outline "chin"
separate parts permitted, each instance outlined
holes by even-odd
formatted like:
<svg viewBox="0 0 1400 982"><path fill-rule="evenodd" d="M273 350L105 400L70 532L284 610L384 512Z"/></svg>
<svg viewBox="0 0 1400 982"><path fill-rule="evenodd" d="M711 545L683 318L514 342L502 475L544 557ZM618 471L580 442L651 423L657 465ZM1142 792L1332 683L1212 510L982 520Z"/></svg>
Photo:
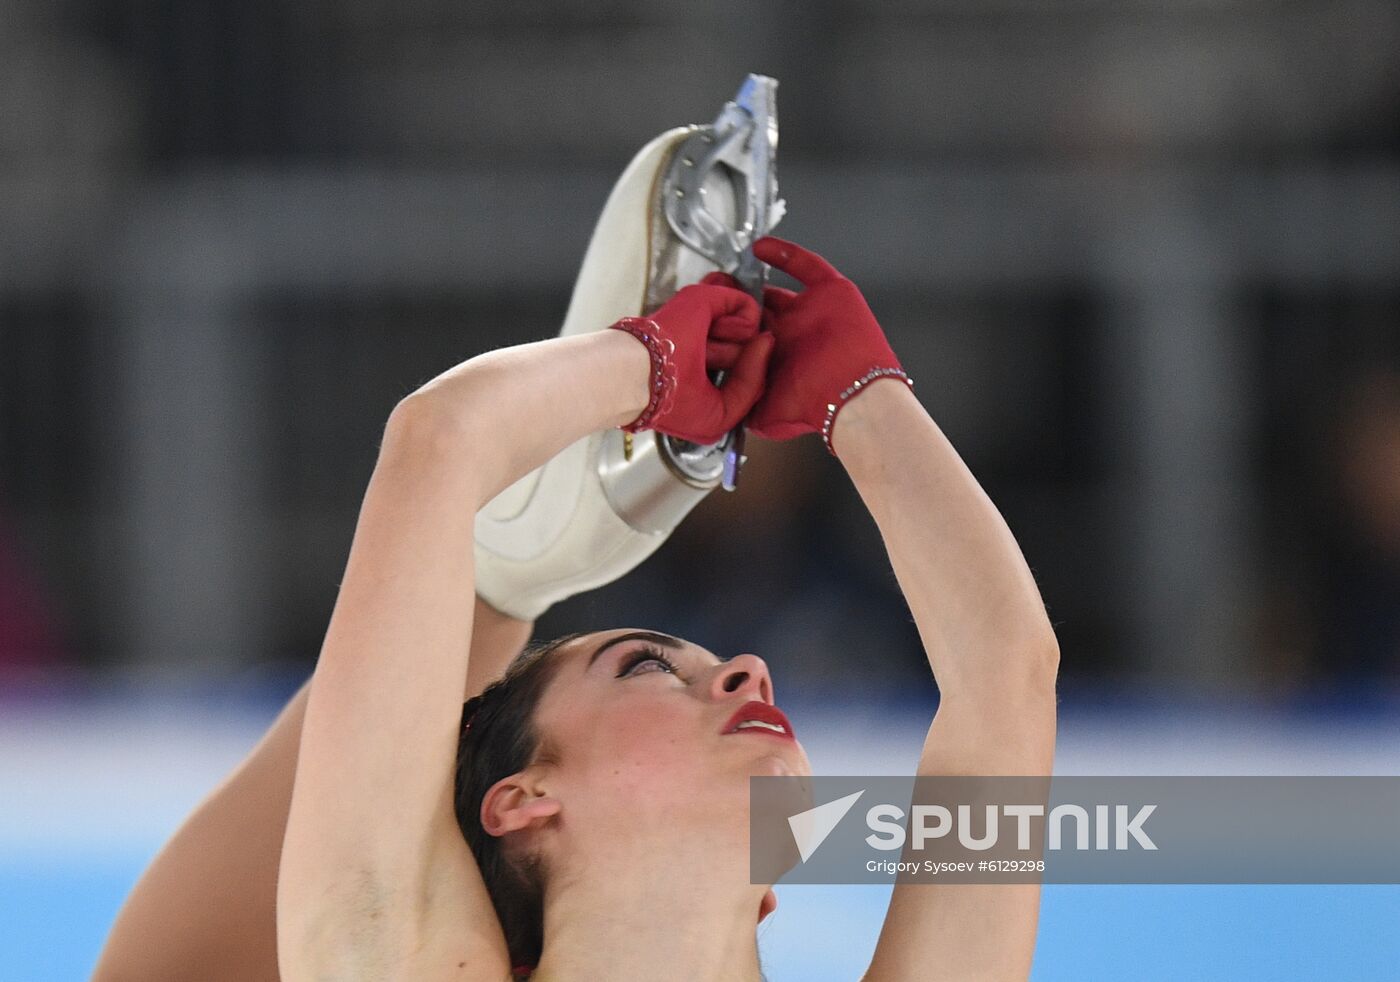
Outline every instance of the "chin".
<svg viewBox="0 0 1400 982"><path fill-rule="evenodd" d="M750 761L747 775L760 777L779 776L809 776L811 772L810 764L800 746L796 745L786 748L778 749L765 753Z"/></svg>

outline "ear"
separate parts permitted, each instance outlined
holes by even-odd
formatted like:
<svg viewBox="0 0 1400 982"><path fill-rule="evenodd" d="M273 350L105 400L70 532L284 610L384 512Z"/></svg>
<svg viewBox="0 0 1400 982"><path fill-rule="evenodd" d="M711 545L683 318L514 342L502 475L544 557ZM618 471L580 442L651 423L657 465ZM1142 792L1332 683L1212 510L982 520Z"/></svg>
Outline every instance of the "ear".
<svg viewBox="0 0 1400 982"><path fill-rule="evenodd" d="M491 787L483 798L480 818L483 829L493 837L542 824L562 809L562 802L548 794L536 779L524 771L503 779Z"/></svg>

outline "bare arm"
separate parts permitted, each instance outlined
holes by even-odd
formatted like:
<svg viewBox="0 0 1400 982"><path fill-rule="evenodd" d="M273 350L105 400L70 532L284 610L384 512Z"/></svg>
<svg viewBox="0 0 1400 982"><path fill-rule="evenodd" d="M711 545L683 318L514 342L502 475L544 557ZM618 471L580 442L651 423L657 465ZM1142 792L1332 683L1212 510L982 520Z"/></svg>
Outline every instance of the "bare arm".
<svg viewBox="0 0 1400 982"><path fill-rule="evenodd" d="M197 977L212 982L278 982L275 921L276 878L291 795L308 686L301 687L247 758L199 805L147 869L120 911L100 958L93 982L180 982ZM505 617L477 598L464 700L480 692L527 642L533 624Z"/></svg>
<svg viewBox="0 0 1400 982"><path fill-rule="evenodd" d="M1010 530L951 445L908 388L896 381L880 380L838 414L832 443L880 530L899 583L912 612L940 691L940 704L921 755L919 775L1048 775L1052 767L1058 647L1032 576ZM1040 890L1038 885L953 885L899 884L896 888L867 978L870 982L1025 979L1033 954Z"/></svg>
<svg viewBox="0 0 1400 982"><path fill-rule="evenodd" d="M628 422L646 406L650 360L643 345L620 332L604 331L497 350L459 365L405 400L392 414L362 508L341 588L310 689L278 882L277 905L278 961L283 978L503 979L510 968L500 927L470 851L453 829L452 776L474 613L457 599L474 593L473 516L478 508L506 486L584 435Z"/></svg>

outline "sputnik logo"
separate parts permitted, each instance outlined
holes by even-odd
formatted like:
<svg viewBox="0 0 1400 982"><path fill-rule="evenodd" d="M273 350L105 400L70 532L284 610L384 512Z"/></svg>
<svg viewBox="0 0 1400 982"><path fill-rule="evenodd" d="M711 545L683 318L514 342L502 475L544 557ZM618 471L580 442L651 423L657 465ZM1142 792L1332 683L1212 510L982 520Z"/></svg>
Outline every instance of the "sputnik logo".
<svg viewBox="0 0 1400 982"><path fill-rule="evenodd" d="M801 860L805 863L845 816L865 791L862 790L788 817L788 822L798 848Z"/></svg>

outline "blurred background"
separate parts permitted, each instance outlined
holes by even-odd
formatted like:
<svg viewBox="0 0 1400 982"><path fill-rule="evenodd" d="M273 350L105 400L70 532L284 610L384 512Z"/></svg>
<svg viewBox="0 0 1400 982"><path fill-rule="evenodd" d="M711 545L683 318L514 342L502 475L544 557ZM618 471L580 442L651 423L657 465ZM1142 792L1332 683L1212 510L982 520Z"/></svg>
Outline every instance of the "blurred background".
<svg viewBox="0 0 1400 982"><path fill-rule="evenodd" d="M343 0L207 0L0 0L0 948L0 979L82 978L118 905L156 847L249 746L315 661L387 412L415 386L471 354L556 333L598 210L631 154L666 128L711 119L751 70L780 79L778 176L789 214L777 232L820 251L861 286L930 410L1001 508L1035 572L1063 646L1061 769L1083 773L1400 773L1400 8L1382 0L1096 4L1071 0L546 3ZM540 636L635 624L676 632L722 654L754 650L772 663L779 695L830 737L819 771L908 770L936 694L877 532L844 474L815 441L753 441L741 491L710 496L656 556L618 584L555 606L538 624ZM1346 978L1396 978L1396 890L1059 888L1048 893L1037 978L1286 978L1315 955ZM858 943L798 969L813 948L776 918L768 940L772 978L820 978ZM1270 932L1243 946L1208 941L1223 923ZM845 887L826 912L868 904Z"/></svg>

